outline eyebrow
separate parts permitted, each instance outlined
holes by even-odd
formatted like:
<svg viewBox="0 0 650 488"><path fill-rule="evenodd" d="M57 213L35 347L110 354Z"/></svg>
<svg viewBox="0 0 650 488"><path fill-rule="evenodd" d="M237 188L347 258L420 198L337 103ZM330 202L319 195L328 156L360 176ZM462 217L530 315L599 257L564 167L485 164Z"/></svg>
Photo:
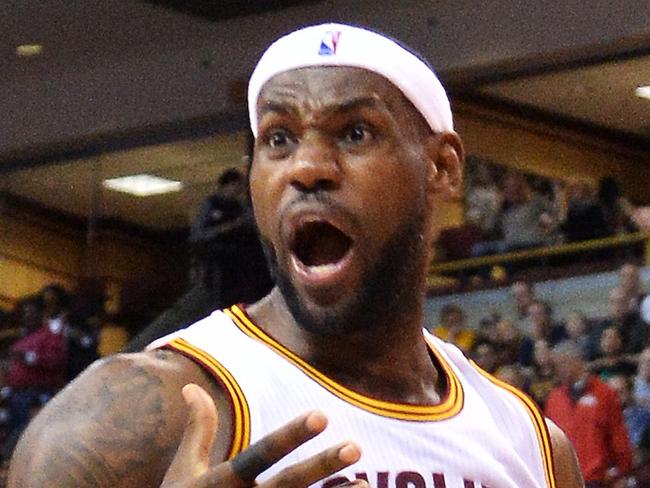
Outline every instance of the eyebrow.
<svg viewBox="0 0 650 488"><path fill-rule="evenodd" d="M327 113L343 113L365 108L378 109L378 100L374 97L368 96L349 99L331 106L325 107L324 111ZM272 112L286 114L295 114L299 112L292 104L276 100L269 100L263 104L259 111L259 117L262 117L266 114Z"/></svg>

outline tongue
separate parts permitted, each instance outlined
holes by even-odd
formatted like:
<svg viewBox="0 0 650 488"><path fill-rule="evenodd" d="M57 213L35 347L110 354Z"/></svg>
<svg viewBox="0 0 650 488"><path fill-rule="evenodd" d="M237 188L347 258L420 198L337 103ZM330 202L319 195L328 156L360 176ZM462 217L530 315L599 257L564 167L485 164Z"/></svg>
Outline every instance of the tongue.
<svg viewBox="0 0 650 488"><path fill-rule="evenodd" d="M335 264L343 258L351 246L351 239L342 232L326 222L315 222L306 224L300 228L296 234L294 245L294 251L299 260L306 266L313 267Z"/></svg>

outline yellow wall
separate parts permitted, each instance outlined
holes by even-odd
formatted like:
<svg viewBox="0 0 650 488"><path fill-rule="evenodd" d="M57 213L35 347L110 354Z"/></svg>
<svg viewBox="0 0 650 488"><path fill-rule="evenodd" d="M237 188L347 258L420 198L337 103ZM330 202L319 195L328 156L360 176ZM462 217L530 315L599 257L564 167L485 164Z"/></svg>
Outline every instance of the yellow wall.
<svg viewBox="0 0 650 488"><path fill-rule="evenodd" d="M151 276L172 275L184 276L184 270L179 270L179 264L183 262L178 247L161 245L157 243L118 232L99 232L91 251L87 248L85 230L57 220L47 218L24 209L6 208L0 216L0 308L10 308L17 299L38 291L42 287L53 282L60 283L72 292L83 277L91 275L106 278L110 287L119 289L126 281L149 280Z"/></svg>
<svg viewBox="0 0 650 488"><path fill-rule="evenodd" d="M595 184L602 176L613 176L619 181L625 195L632 199L647 202L650 196L644 183L650 179L650 167L642 161L647 154L636 154L622 146L604 143L593 136L574 133L547 125L532 122L465 104L458 104L455 108L455 116L456 128L463 139L468 153L477 154L503 164L532 173L554 178L569 180L579 178L585 178Z"/></svg>

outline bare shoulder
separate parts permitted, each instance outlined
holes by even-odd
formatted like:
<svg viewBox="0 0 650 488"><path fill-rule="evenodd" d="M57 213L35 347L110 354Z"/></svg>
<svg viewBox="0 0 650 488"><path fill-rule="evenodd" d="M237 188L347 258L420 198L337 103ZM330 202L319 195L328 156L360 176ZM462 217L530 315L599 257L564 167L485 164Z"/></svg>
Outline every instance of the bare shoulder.
<svg viewBox="0 0 650 488"><path fill-rule="evenodd" d="M556 486L564 488L584 488L584 483L576 456L572 445L565 433L551 420L546 419L551 441L553 456L554 472L556 480Z"/></svg>
<svg viewBox="0 0 650 488"><path fill-rule="evenodd" d="M117 355L97 362L55 397L32 422L18 444L12 460L9 476L9 486L13 488L48 487L103 487L158 486L174 455L186 422L187 410L181 394L182 387L189 382L199 384L214 397L220 415L220 429L215 445L215 458L222 458L230 442L230 415L228 399L195 363L172 351L153 351L153 352Z"/></svg>

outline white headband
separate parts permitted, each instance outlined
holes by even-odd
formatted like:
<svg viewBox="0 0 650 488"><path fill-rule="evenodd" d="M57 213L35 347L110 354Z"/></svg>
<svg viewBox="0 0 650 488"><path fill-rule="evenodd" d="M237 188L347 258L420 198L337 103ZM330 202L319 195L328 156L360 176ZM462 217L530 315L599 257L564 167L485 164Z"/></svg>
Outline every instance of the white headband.
<svg viewBox="0 0 650 488"><path fill-rule="evenodd" d="M450 105L445 90L431 68L415 55L392 40L372 31L341 24L324 24L308 27L295 31L275 41L263 54L250 79L248 90L248 100L250 123L253 134L257 137L258 128L257 111L257 101L263 85L273 77L287 71L312 66L345 66L358 67L380 74L396 85L422 115L434 132L453 131L453 123Z"/></svg>

